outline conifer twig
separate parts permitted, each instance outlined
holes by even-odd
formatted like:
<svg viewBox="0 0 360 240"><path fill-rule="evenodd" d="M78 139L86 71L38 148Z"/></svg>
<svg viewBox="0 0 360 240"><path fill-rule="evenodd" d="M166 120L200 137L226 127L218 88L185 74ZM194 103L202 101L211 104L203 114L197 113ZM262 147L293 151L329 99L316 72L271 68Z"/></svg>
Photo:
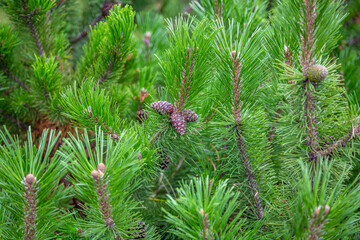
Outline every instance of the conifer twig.
<svg viewBox="0 0 360 240"><path fill-rule="evenodd" d="M28 129L29 125L26 124L20 121L5 113L4 110L0 109L0 114L2 114L4 118L5 118L16 125L17 125L25 129Z"/></svg>
<svg viewBox="0 0 360 240"><path fill-rule="evenodd" d="M38 10L39 9L36 9L32 12L30 13L28 9L28 6L25 0L22 0L22 5L24 12L25 10L25 15L20 15L25 21L25 23L29 29L33 37L38 50L40 56L42 56L45 52L37 30L35 25L34 16L37 14Z"/></svg>
<svg viewBox="0 0 360 240"><path fill-rule="evenodd" d="M215 11L216 15L220 20L222 16L222 5L221 0L220 1L220 2L219 4L219 0L215 0Z"/></svg>
<svg viewBox="0 0 360 240"><path fill-rule="evenodd" d="M306 25L302 29L301 41L302 43L302 53L300 57L300 62L302 66L303 70L303 76L307 76L308 68L313 64L314 36L314 25L316 17L316 0L305 0L306 9L305 10L305 14L301 20L302 26ZM303 83L304 92L305 96L305 100L304 105L305 111L304 115L308 132L308 137L307 144L309 148L309 157L310 161L316 161L318 155L317 152L319 149L317 127L316 128L315 111L316 107L314 101L314 97L311 89L310 88L312 83L307 77Z"/></svg>
<svg viewBox="0 0 360 240"><path fill-rule="evenodd" d="M2 69L8 77L14 81L23 88L29 92L30 92L30 88L27 86L21 81L12 73L11 73L4 65Z"/></svg>
<svg viewBox="0 0 360 240"><path fill-rule="evenodd" d="M233 87L234 94L232 104L233 102L233 116L236 122L235 128L237 139L237 145L239 150L240 150L242 162L249 182L251 191L252 191L256 209L257 213L256 213L259 220L263 218L263 207L260 199L258 187L250 161L247 154L245 143L242 136L241 127L241 110L242 104L240 98L240 93L242 86L242 82L240 78L241 67L241 63L239 55L236 51L231 51L231 59L234 65L234 69L232 73Z"/></svg>
<svg viewBox="0 0 360 240"><path fill-rule="evenodd" d="M114 5L116 5L115 3L104 1L102 8L102 12L101 15L97 16L90 24L89 27L88 27L85 29L74 38L69 40L72 45L76 43L87 36L91 28L95 26L96 24L102 20L102 18L107 17L109 14L109 12Z"/></svg>
<svg viewBox="0 0 360 240"><path fill-rule="evenodd" d="M310 161L316 161L318 155L317 153L319 149L317 130L315 116L315 109L316 107L314 103L314 97L312 92L310 88L311 82L307 77L304 83L305 87L304 85L305 97L306 97L304 105L305 109L305 114L306 125L308 132L308 137L307 144L309 148L309 157Z"/></svg>
<svg viewBox="0 0 360 240"><path fill-rule="evenodd" d="M79 41L87 36L89 31L90 31L90 29L96 25L103 17L101 14L100 16L98 16L90 23L89 27L88 27L85 29L74 38L72 39L70 39L70 43L73 44L77 43Z"/></svg>
<svg viewBox="0 0 360 240"><path fill-rule="evenodd" d="M335 150L339 147L341 146L352 138L356 137L355 136L360 134L360 122L346 134L341 138L335 141L326 149L318 152L322 157L328 156Z"/></svg>
<svg viewBox="0 0 360 240"><path fill-rule="evenodd" d="M114 231L116 235L116 239L122 240L122 239L119 235L114 229L115 225L115 223L113 219L111 207L112 207L109 201L109 196L106 191L107 185L107 183L105 179L103 179L105 169L105 165L103 163L99 163L97 167L97 170L93 170L91 173L92 178L94 179L95 185L95 190L99 201L99 205L101 213L106 225L110 230L114 230Z"/></svg>
<svg viewBox="0 0 360 240"><path fill-rule="evenodd" d="M309 235L306 239L309 240L318 240L323 238L321 238L322 234L322 231L321 231L327 219L326 216L329 212L330 211L330 207L327 205L324 206L324 211L322 216L320 216L321 206L317 207L311 218L308 230L310 234ZM319 217L321 221L318 223Z"/></svg>
<svg viewBox="0 0 360 240"><path fill-rule="evenodd" d="M245 169L249 184L250 184L250 188L253 194L253 196L257 213L256 213L259 220L264 218L263 217L264 213L263 208L259 194L258 186L252 168L249 158L248 158L246 149L244 141L242 137L241 129L241 125L237 124L235 127L236 133L237 134L238 148L240 150L242 162Z"/></svg>
<svg viewBox="0 0 360 240"><path fill-rule="evenodd" d="M194 65L196 57L196 53L194 53L198 50L198 46L195 50L194 46L192 49L192 57L190 61L190 49L188 46L185 56L185 65L182 76L181 83L181 92L179 92L179 98L175 103L175 111L181 111L183 108L188 98L191 85L191 78L193 73ZM189 70L186 69L189 67Z"/></svg>
<svg viewBox="0 0 360 240"><path fill-rule="evenodd" d="M314 25L316 17L316 1L318 0L305 0L306 7L305 12L304 19L301 19L302 26L303 25L305 25L304 20L306 20L306 29L302 28L301 43L302 41L302 53L300 57L300 62L303 68L303 76L307 75L308 68L313 64L313 53L315 40L314 37L314 29L315 31Z"/></svg>
<svg viewBox="0 0 360 240"><path fill-rule="evenodd" d="M89 105L87 109L85 109L85 113L88 115L90 120L93 121L97 125L95 126L99 126L99 120L98 116L92 113L92 109ZM102 125L113 140L117 141L119 140L119 136L113 131L111 127L110 127L104 122L102 122Z"/></svg>
<svg viewBox="0 0 360 240"><path fill-rule="evenodd" d="M36 198L38 189L37 186L36 177L32 174L28 174L24 179L23 184L25 185L25 189L24 196L26 204L24 207L25 212L24 223L25 227L24 232L24 239L27 240L33 240L35 239L36 231L36 222L37 210L36 203L37 205L37 200Z"/></svg>
<svg viewBox="0 0 360 240"><path fill-rule="evenodd" d="M116 49L114 50L113 59L109 60L108 67L105 72L101 75L97 82L98 87L99 86L108 78L112 71L113 65L114 65L116 60L117 51ZM122 59L121 57L120 62ZM94 90L96 87L95 85Z"/></svg>

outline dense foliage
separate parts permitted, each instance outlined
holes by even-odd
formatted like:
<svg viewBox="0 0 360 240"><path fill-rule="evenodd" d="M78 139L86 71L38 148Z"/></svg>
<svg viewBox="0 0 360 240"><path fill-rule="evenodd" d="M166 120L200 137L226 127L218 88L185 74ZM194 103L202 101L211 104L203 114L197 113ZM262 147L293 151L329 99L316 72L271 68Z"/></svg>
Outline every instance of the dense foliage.
<svg viewBox="0 0 360 240"><path fill-rule="evenodd" d="M0 129L0 239L285 239L360 239L360 218L360 69L360 0L218 0L168 1L36 0L0 0L0 120L4 126Z"/></svg>

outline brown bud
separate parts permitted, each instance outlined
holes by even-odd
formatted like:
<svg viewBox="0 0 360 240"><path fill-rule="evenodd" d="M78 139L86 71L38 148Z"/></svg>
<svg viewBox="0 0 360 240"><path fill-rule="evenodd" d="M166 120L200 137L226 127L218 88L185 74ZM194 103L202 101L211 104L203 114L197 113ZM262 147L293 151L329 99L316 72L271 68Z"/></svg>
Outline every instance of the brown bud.
<svg viewBox="0 0 360 240"><path fill-rule="evenodd" d="M317 208L315 212L315 217L317 218L319 215L321 210L321 206L317 207Z"/></svg>
<svg viewBox="0 0 360 240"><path fill-rule="evenodd" d="M93 170L91 173L92 178L96 180L99 178L99 172L97 170Z"/></svg>
<svg viewBox="0 0 360 240"><path fill-rule="evenodd" d="M143 88L142 88L139 94L139 97L140 103L144 102L145 98L149 96L149 94L147 90Z"/></svg>
<svg viewBox="0 0 360 240"><path fill-rule="evenodd" d="M97 167L97 170L102 172L103 174L105 170L105 166L104 163L99 163Z"/></svg>
<svg viewBox="0 0 360 240"><path fill-rule="evenodd" d="M109 136L114 140L117 141L119 140L119 136L117 134L113 133Z"/></svg>
<svg viewBox="0 0 360 240"><path fill-rule="evenodd" d="M203 209L201 207L200 212L200 213L203 217L205 214L205 213Z"/></svg>
<svg viewBox="0 0 360 240"><path fill-rule="evenodd" d="M325 205L324 209L325 208L323 215L324 216L325 216L329 213L330 209L329 205Z"/></svg>
<svg viewBox="0 0 360 240"><path fill-rule="evenodd" d="M32 185L32 182L33 184L36 180L34 175L29 173L29 174L26 175L25 179L25 183L30 184L28 185Z"/></svg>

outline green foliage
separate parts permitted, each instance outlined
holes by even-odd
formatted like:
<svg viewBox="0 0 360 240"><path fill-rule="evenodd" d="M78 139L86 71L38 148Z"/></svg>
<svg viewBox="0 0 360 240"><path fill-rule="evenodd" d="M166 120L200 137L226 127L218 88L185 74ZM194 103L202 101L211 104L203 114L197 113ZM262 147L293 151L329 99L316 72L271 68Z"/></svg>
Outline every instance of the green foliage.
<svg viewBox="0 0 360 240"><path fill-rule="evenodd" d="M101 22L92 29L90 35L89 43L84 46L84 55L80 61L77 71L78 71L78 79L91 78L98 79L98 84L100 84L106 79L118 78L120 75L127 57L131 50L132 35L134 28L134 13L129 5L123 8L119 5L116 5L111 11L105 22Z"/></svg>
<svg viewBox="0 0 360 240"><path fill-rule="evenodd" d="M23 146L20 145L20 139L11 136L6 129L0 132L1 143L0 168L1 207L1 214L2 218L0 236L5 239L20 239L24 237L24 229L26 225L24 221L29 211L29 200L25 197L24 193L28 190L25 185L25 177L30 173L34 175L36 179L32 186L36 192L35 198L36 212L35 226L36 232L35 238L40 239L47 239L63 235L57 232L66 222L68 215L67 211L63 208L64 201L71 196L69 189L65 189L63 185L59 184L59 180L65 175L65 163L61 161L59 154L53 152L54 147L59 135L55 135L54 132L44 131L41 138L38 143L39 147L35 147L29 130L27 140Z"/></svg>
<svg viewBox="0 0 360 240"><path fill-rule="evenodd" d="M122 132L117 142L112 141L109 135L106 139L102 131L96 131L94 140L90 139L87 134L81 135L71 136L69 140L65 140L65 145L62 155L65 161L69 163L68 169L71 174L71 178L74 185L76 197L84 203L82 212L87 217L78 219L79 228L82 229L83 236L94 239L113 239L120 236L123 237L135 233L128 230L135 226L138 221L138 215L136 211L139 207L137 203L131 198L131 194L143 181L142 177L144 177L142 169L143 161L137 158L137 154L140 150L136 143L135 136L129 131ZM105 170L102 177L98 176L99 184L96 184L92 175L92 171L98 169L99 162L105 164ZM110 220L105 218L103 211L109 211ZM111 209L104 209L107 200ZM98 194L102 189L108 197ZM90 147L95 143L95 148Z"/></svg>
<svg viewBox="0 0 360 240"><path fill-rule="evenodd" d="M235 212L239 207L239 200L240 196L239 192L235 193L233 188L227 189L227 181L215 182L207 177L192 180L187 184L183 184L177 190L178 197L175 201L170 195L167 204L171 207L171 212L165 211L167 221L176 227L170 231L182 239L238 239L239 234L242 235L241 239L253 239L255 234L261 223L260 221L252 230L245 229L245 219L241 217L245 209Z"/></svg>
<svg viewBox="0 0 360 240"><path fill-rule="evenodd" d="M325 161L318 164L317 168L314 175L309 172L309 167L301 162L302 174L302 179L299 183L297 188L296 203L289 213L291 220L290 226L291 231L287 237L290 239L310 239L320 235L327 239L346 239L350 236L358 232L359 222L359 214L358 210L360 205L359 199L359 186L354 182L346 186L343 181L335 182L332 179L332 163ZM343 180L348 169L343 172Z"/></svg>
<svg viewBox="0 0 360 240"><path fill-rule="evenodd" d="M351 9L360 2L353 0L347 9L344 0L286 0L278 1L256 0L142 1L127 1L77 0L63 1L33 0L26 1L2 0L0 17L6 12L6 25L0 25L0 121L9 125L0 134L0 239L265 239L359 239L359 161L360 109L357 97L358 73L357 10ZM316 64L321 65L323 80L314 82L307 72ZM167 101L168 113L159 114L155 101ZM48 134L47 128L62 129L58 135ZM11 137L10 132L20 133L18 138ZM341 43L341 33L346 36ZM36 224L32 222L36 213Z"/></svg>

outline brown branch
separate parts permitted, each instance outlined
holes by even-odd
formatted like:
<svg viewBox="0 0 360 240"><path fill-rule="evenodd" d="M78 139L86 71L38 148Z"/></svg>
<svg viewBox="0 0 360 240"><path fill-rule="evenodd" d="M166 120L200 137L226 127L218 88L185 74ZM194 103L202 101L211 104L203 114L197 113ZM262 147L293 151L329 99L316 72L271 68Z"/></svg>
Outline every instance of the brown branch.
<svg viewBox="0 0 360 240"><path fill-rule="evenodd" d="M195 51L199 50L197 46L196 50L193 46L192 50L192 56L191 61L190 58L190 49L188 46L187 50L186 48L187 52L185 55L185 64L182 76L181 83L181 90L179 93L179 100L176 100L175 105L175 112L183 110L183 108L188 98L191 84L191 78L193 73L194 65L196 58L196 57ZM189 59L190 61L190 66L189 65ZM188 68L189 66L189 70L187 70Z"/></svg>
<svg viewBox="0 0 360 240"><path fill-rule="evenodd" d="M110 2L104 1L101 11L102 11L101 15L97 16L90 24L90 26L85 29L74 38L70 40L70 43L73 44L77 43L79 41L87 36L91 28L95 26L96 24L102 20L102 18L107 17L109 14L109 12L117 3Z"/></svg>
<svg viewBox="0 0 360 240"><path fill-rule="evenodd" d="M21 122L22 121L18 120L7 114L1 109L0 110L0 114L2 114L4 118L5 118L16 125L17 125L25 129L28 129L29 125L26 124Z"/></svg>
<svg viewBox="0 0 360 240"><path fill-rule="evenodd" d="M215 10L216 16L220 19L222 16L222 5L221 0L220 1L220 2L219 4L219 0L215 0Z"/></svg>
<svg viewBox="0 0 360 240"><path fill-rule="evenodd" d="M91 28L95 26L98 22L100 22L103 17L101 14L100 16L96 17L90 24L90 26L85 29L74 38L72 39L70 39L70 43L73 44L77 43L79 41L87 36Z"/></svg>
<svg viewBox="0 0 360 240"><path fill-rule="evenodd" d="M313 55L314 45L314 25L316 17L316 1L318 0L305 0L306 7L305 12L305 14L301 20L302 25L305 25L305 29L302 26L302 33L301 37L302 47L302 54L300 57L300 61L303 68L303 76L307 75L308 68L313 64L313 58L312 60ZM304 22L305 19L306 23L306 25Z"/></svg>
<svg viewBox="0 0 360 240"><path fill-rule="evenodd" d="M23 88L29 92L30 92L30 88L27 86L21 81L13 74L4 66L2 68L5 73L8 77L14 81Z"/></svg>
<svg viewBox="0 0 360 240"><path fill-rule="evenodd" d="M202 236L204 240L212 240L213 238L211 237L210 239L208 238L209 234L209 222L208 217L209 219L207 212L206 214L202 208L200 211L201 216L202 214L203 219L204 229L202 233Z"/></svg>
<svg viewBox="0 0 360 240"><path fill-rule="evenodd" d="M111 205L109 201L109 196L106 191L107 187L107 183L105 179L103 179L105 168L105 164L101 163L97 165L97 170L93 170L91 173L92 178L94 179L95 185L95 189L99 203L99 206L101 214L106 225L109 229L114 231L116 235L116 239L121 239L118 233L114 230L115 223L113 219Z"/></svg>
<svg viewBox="0 0 360 240"><path fill-rule="evenodd" d="M306 125L308 133L307 145L309 148L309 152L308 154L310 161L316 161L318 155L317 153L319 150L318 135L316 123L315 110L316 107L314 101L314 97L310 87L312 83L311 82L307 77L304 83L304 87L305 97L306 97L304 105L305 111L304 116L306 121Z"/></svg>
<svg viewBox="0 0 360 240"><path fill-rule="evenodd" d="M35 16L38 12L40 10L36 9L32 12L29 11L28 6L25 0L22 0L22 7L25 12L25 15L19 15L24 19L25 23L29 29L31 34L33 37L38 50L40 56L41 56L45 53L44 50L42 43L35 25L34 15Z"/></svg>
<svg viewBox="0 0 360 240"><path fill-rule="evenodd" d="M347 142L351 139L360 134L360 121L355 127L350 130L345 136L333 142L327 149L320 151L317 153L323 157L329 156L333 151Z"/></svg>
<svg viewBox="0 0 360 240"><path fill-rule="evenodd" d="M89 116L90 121L95 123L96 126L100 126L99 124L99 120L98 116L92 113L92 109L89 105L87 109L85 109L85 113ZM113 140L117 141L119 140L119 136L113 131L111 127L110 127L104 122L102 122L102 125Z"/></svg>
<svg viewBox="0 0 360 240"><path fill-rule="evenodd" d="M245 143L242 137L241 128L241 124L237 124L235 127L236 133L237 134L238 148L240 150L242 162L249 182L251 191L252 191L256 209L256 213L259 220L263 219L264 214L263 207L259 194L258 186L252 168L249 158L248 159Z"/></svg>
<svg viewBox="0 0 360 240"><path fill-rule="evenodd" d="M313 58L314 42L314 32L315 28L314 25L316 17L316 0L305 0L306 9L301 20L302 26L303 24L302 31L301 39L302 45L302 53L300 57L300 62L302 66L303 70L303 76L306 76L309 68L314 62ZM316 161L318 155L317 153L319 149L318 136L316 124L315 113L315 109L316 109L313 92L310 88L312 83L307 77L303 83L304 92L305 96L305 101L304 105L305 111L304 115L307 129L308 133L307 145L309 148L309 152L308 154L310 161ZM303 11L305 10L301 9Z"/></svg>
<svg viewBox="0 0 360 240"><path fill-rule="evenodd" d="M237 123L239 124L241 120L241 111L242 103L240 99L240 93L242 86L242 80L240 79L241 63L240 58L239 60L239 55L236 51L232 51L231 54L231 59L234 65L234 69L232 73L233 86L234 96L232 101L233 107L233 116Z"/></svg>
<svg viewBox="0 0 360 240"><path fill-rule="evenodd" d="M113 64L114 64L113 60L110 60L108 66L108 67L105 72L105 73L101 75L97 82L98 87L99 86L108 78L112 71ZM93 87L96 88L96 87L97 86Z"/></svg>
<svg viewBox="0 0 360 240"><path fill-rule="evenodd" d="M294 63L292 63L292 59L291 52L288 47L285 46L284 49L284 56L285 54L284 58L286 59L284 59L286 64L291 67L294 67ZM290 84L294 84L293 80L291 79L289 79L288 82Z"/></svg>
<svg viewBox="0 0 360 240"><path fill-rule="evenodd" d="M36 235L36 225L37 207L36 205L38 200L36 198L38 189L36 179L34 175L30 174L28 174L24 179L23 183L25 187L24 197L25 199L26 204L24 206L25 215L24 220L25 229L24 230L24 239L27 240L34 240Z"/></svg>
<svg viewBox="0 0 360 240"><path fill-rule="evenodd" d="M326 216L329 213L330 209L330 208L327 204L326 206L325 204L324 209L322 216L320 216L321 206L316 209L311 218L311 219L310 223L308 227L309 235L306 239L309 240L317 240L322 239L322 229L327 219ZM320 222L318 221L321 220Z"/></svg>

